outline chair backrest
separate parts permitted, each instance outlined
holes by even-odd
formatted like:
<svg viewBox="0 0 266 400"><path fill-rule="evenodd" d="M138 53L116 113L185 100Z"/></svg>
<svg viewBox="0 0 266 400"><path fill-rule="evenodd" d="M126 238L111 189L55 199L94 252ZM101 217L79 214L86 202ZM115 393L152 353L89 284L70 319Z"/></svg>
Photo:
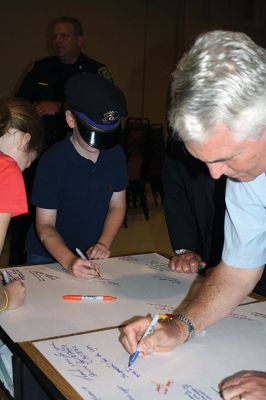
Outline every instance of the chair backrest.
<svg viewBox="0 0 266 400"><path fill-rule="evenodd" d="M124 149L127 161L128 167L128 174L129 182L139 180L142 178L143 166L143 162L145 155L147 143L147 138L149 127L149 120L146 118L139 118L129 117L126 122L125 126L124 135Z"/></svg>
<svg viewBox="0 0 266 400"><path fill-rule="evenodd" d="M131 182L141 180L142 176L143 159L142 155L138 154L132 154L128 159L127 165L128 177L128 181Z"/></svg>
<svg viewBox="0 0 266 400"><path fill-rule="evenodd" d="M150 126L149 133L147 137L147 150L148 148L147 154L145 158L145 162L144 171L145 180L148 181L152 178L156 177L160 177L164 162L165 156L165 146L163 125L159 124L151 124Z"/></svg>

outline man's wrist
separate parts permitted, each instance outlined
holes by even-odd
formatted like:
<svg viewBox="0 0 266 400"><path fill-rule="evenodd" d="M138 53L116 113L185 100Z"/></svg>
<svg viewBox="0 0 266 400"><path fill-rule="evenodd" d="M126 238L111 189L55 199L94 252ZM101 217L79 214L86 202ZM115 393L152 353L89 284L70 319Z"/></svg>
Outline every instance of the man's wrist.
<svg viewBox="0 0 266 400"><path fill-rule="evenodd" d="M183 313L178 313L180 314L176 314L171 317L171 320L174 321L182 322L183 326L185 326L187 333L187 338L183 341L185 342L192 338L196 333L196 330L192 322L187 316L187 315Z"/></svg>

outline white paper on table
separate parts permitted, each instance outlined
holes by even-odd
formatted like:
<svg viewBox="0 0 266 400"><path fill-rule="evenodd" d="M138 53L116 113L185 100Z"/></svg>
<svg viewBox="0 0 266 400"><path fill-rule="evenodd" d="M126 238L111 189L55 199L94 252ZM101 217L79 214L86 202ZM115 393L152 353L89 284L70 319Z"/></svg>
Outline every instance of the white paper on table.
<svg viewBox="0 0 266 400"><path fill-rule="evenodd" d="M103 279L96 278L88 282L71 276L61 268L58 264L34 266L16 267L6 269L12 279L22 279L26 288L26 300L24 305L16 310L11 310L0 314L0 323L2 327L14 342L27 341L109 327L117 326L124 323L129 319L136 316L158 313L170 313L186 298L192 283L194 288L200 284L201 278L197 278L197 274L178 274L170 271L168 265L169 260L155 253L142 255L119 257L96 261L100 266L101 275ZM61 298L66 294L93 294L112 295L118 298L114 301L97 302L65 301Z"/></svg>
<svg viewBox="0 0 266 400"><path fill-rule="evenodd" d="M257 302L241 306L231 313L231 316L236 316L234 317L245 319L245 318L250 319L252 319L260 321L265 324L266 324L266 301L262 301L264 302Z"/></svg>
<svg viewBox="0 0 266 400"><path fill-rule="evenodd" d="M210 327L204 332L170 353L155 353L145 358L140 358L128 369L128 355L119 342L119 333L117 329L74 336L34 343L37 348L85 400L156 400L160 399L179 400L185 399L204 400L216 400L221 399L218 390L218 384L224 378L244 369L251 370L265 370L266 362L266 348L265 344L266 326L262 321L251 319L242 318L242 307L238 307L232 315Z"/></svg>

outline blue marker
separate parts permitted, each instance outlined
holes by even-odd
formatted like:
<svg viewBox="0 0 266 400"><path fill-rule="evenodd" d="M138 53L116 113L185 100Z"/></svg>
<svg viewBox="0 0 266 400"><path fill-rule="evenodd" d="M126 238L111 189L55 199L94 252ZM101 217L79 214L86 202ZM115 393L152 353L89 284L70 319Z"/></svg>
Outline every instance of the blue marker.
<svg viewBox="0 0 266 400"><path fill-rule="evenodd" d="M154 328L160 317L159 313L158 315L157 313L153 318L143 335L139 341L135 352L131 355L130 354L128 366L129 367L134 363L138 356L140 352L140 350L139 345L144 338L149 335L153 333Z"/></svg>

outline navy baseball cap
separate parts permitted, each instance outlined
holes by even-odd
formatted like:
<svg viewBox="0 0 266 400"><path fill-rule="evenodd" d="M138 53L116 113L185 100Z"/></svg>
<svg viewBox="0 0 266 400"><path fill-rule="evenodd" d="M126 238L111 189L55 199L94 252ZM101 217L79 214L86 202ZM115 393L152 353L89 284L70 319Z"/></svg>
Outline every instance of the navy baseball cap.
<svg viewBox="0 0 266 400"><path fill-rule="evenodd" d="M109 81L94 74L86 73L82 73L72 77L66 82L65 89L65 96L68 107L74 115L76 119L79 131L83 139L91 146L97 148L109 148L113 146L118 142L120 133L119 130L121 117L127 115L126 102L125 96L119 88Z"/></svg>

